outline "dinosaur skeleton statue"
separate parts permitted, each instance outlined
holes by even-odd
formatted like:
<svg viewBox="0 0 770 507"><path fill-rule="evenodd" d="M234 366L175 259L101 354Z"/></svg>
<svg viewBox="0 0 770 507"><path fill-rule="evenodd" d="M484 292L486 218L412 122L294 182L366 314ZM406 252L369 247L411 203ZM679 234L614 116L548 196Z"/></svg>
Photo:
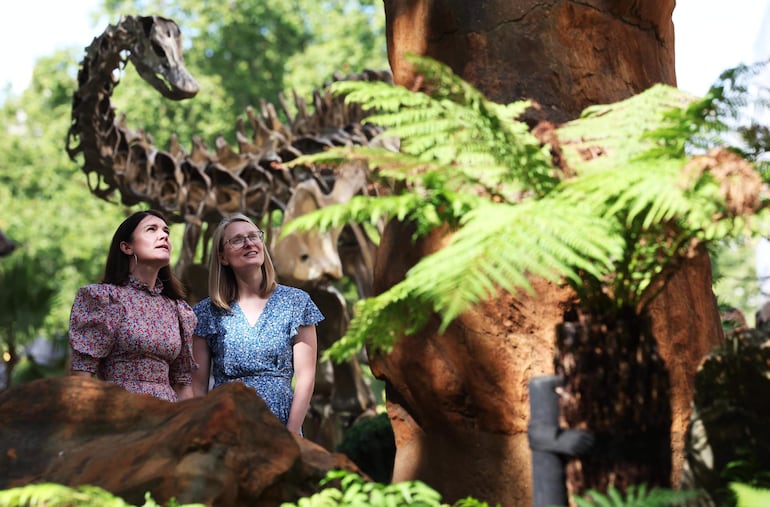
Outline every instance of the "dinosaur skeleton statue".
<svg viewBox="0 0 770 507"><path fill-rule="evenodd" d="M192 301L205 297L208 227L232 212L242 212L256 219L273 239L274 211L284 220L313 209L348 199L358 193L372 191L366 180L365 168L355 162L334 167L286 167L284 163L304 154L315 153L332 146L373 145L381 129L363 122L367 112L324 89L313 92L313 111L294 93L294 115L282 95L281 106L288 123L282 123L274 106L262 100L259 112L247 107L245 123L241 118L236 123L237 152L220 135L213 152L196 136L188 153L173 136L167 150L155 148L149 135L128 128L124 116L117 118L110 99L117 81L113 73L129 59L142 77L168 99L178 100L193 97L198 91L197 83L184 66L180 30L174 21L159 17L128 17L109 27L88 46L78 74L78 87L73 96L71 125L68 133L66 149L72 161L81 156L92 194L109 201L118 190L124 206L143 202L166 213L169 220L185 223L184 241L176 271L191 290ZM342 278L343 273L353 277L362 292L370 289L372 243L361 230L350 224L342 230L296 236L271 244L278 278L311 291L335 315L328 327L335 333L345 332L347 318L344 300L328 282ZM331 401L331 405L362 413L372 402L372 395L361 392L360 371L347 372L353 383L344 400ZM389 73L368 71L343 79L392 80ZM194 256L203 250L203 260L195 264ZM341 257L338 242L349 246ZM328 447L334 446L334 436L322 443ZM329 342L330 338L319 336L319 342ZM330 391L328 377L323 389Z"/></svg>

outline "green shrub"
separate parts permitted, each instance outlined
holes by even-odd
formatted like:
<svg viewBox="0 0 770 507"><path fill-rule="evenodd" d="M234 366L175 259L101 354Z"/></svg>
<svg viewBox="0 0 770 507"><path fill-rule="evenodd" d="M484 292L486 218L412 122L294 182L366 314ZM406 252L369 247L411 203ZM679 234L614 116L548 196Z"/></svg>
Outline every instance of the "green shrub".
<svg viewBox="0 0 770 507"><path fill-rule="evenodd" d="M606 494L591 489L582 497L573 494L573 499L578 507L664 507L684 504L688 501L700 495L700 492L692 490L686 491L678 491L662 488L653 488L649 490L645 485L635 486L631 485L627 490L625 496L614 486L610 486Z"/></svg>
<svg viewBox="0 0 770 507"><path fill-rule="evenodd" d="M407 481L388 485L384 485L376 482L367 482L360 476L350 472L338 470L331 470L319 484L327 487L311 497L299 499L297 503L282 503L281 507L397 507L405 506L414 507L448 507L449 504L442 503L440 494L426 484L419 481ZM451 507L489 507L487 503L469 497L455 502Z"/></svg>
<svg viewBox="0 0 770 507"><path fill-rule="evenodd" d="M38 483L0 491L0 507L91 507L95 506L104 507L134 507L126 502L121 498L97 486L84 485L74 488L54 483ZM206 507L202 504L179 504L172 498L164 507ZM149 493L145 493L145 503L140 507L161 507L161 505L155 502Z"/></svg>

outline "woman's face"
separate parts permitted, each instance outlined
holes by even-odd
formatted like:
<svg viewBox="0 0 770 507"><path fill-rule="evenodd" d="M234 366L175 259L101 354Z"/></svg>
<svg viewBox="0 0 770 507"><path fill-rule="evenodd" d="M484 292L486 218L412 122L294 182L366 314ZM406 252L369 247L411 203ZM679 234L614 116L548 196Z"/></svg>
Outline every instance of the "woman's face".
<svg viewBox="0 0 770 507"><path fill-rule="evenodd" d="M264 262L264 244L262 241L262 232L253 225L247 222L237 221L228 225L225 229L222 237L223 245L223 249L220 253L220 260L223 265L229 265L234 270L256 266L261 267Z"/></svg>
<svg viewBox="0 0 770 507"><path fill-rule="evenodd" d="M130 242L125 242L120 246L126 254L131 256L135 255L139 263L154 263L167 266L170 262L171 251L172 247L169 236L169 227L162 219L152 215L147 215L137 226L134 231Z"/></svg>

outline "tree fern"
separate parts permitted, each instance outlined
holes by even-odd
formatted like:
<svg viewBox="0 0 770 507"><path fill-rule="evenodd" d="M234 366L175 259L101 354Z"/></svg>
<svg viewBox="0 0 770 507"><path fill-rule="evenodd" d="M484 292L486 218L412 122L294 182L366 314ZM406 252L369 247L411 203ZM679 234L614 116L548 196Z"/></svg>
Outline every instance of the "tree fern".
<svg viewBox="0 0 770 507"><path fill-rule="evenodd" d="M376 297L356 303L355 316L344 338L332 346L327 353L330 357L348 357L366 343L376 351L387 351L398 336L419 329L426 321L431 312L440 313L442 330L457 316L471 306L490 297L500 289L511 291L530 290L529 276L535 275L558 282L564 275L577 283L586 272L598 277L606 270L612 257L619 255L621 246L616 237L608 234L611 229L605 221L590 213L587 207L575 207L565 201L544 199L540 201L531 200L516 206L480 201L475 208L468 210L455 234L445 247L419 261L402 281ZM315 215L322 218L328 212ZM562 220L569 215L570 221Z"/></svg>
<svg viewBox="0 0 770 507"><path fill-rule="evenodd" d="M751 209L744 210L747 216L760 212L756 220L747 220L731 211L718 181L708 172L698 173L687 170L689 160L683 140L690 130L684 118L690 117L693 124L702 115L690 106L696 99L669 86L657 85L643 93L616 104L588 108L581 118L558 129L567 159L576 167L578 177L562 183L559 193L564 198L576 203L588 203L601 216L615 218L616 234L625 239L624 256L615 260L613 268L600 284L618 306L626 306L642 312L684 259L692 254L693 246L743 234L755 234L760 224L766 223L767 210ZM580 298L586 306L591 306L592 294L582 293ZM708 101L699 101L698 107L712 107ZM586 157L584 153L599 153L594 157Z"/></svg>
<svg viewBox="0 0 770 507"><path fill-rule="evenodd" d="M581 117L557 128L558 143L570 171L563 173L552 164L549 146L543 146L517 118L528 105L525 101L502 106L491 102L440 63L413 57L414 64L424 75L428 93L415 93L401 87L372 82L339 82L335 90L376 113L368 120L387 128L383 135L400 141L400 152L345 147L317 157L362 157L368 160L373 175L393 196L353 199L349 203L305 217L287 226L287 230L393 218L414 222L419 236L443 226L451 233L445 246L413 267L402 282L370 300L359 302L346 336L330 353L352 353L365 341L386 351L396 338L425 324L433 311L439 314L441 330L466 309L501 290L530 290L530 276L568 282L578 294L582 308L592 312L643 311L697 245L749 232L768 218L762 202L733 203L729 178L741 178L754 171L750 166L735 176L717 177L718 164L694 166L688 151L688 139L709 129L707 109L713 107L713 101L701 100L662 84L618 103L588 107Z"/></svg>

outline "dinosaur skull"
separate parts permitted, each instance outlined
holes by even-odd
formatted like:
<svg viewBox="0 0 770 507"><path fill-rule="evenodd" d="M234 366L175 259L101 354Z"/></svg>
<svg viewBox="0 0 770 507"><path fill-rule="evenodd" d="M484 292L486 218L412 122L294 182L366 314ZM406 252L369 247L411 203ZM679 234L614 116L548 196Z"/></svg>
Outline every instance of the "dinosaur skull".
<svg viewBox="0 0 770 507"><path fill-rule="evenodd" d="M343 275L343 267L338 246L341 228L332 228L325 231L314 229L294 232L278 240L271 248L272 258L278 278L290 284L305 288L324 286L329 282L341 279ZM295 187L294 192L287 205L284 216L284 223L288 223L295 218L332 205L349 201L355 195L363 190L366 185L365 163L355 160L341 165L336 176L333 190L328 194L323 192L316 179L311 178L300 183Z"/></svg>
<svg viewBox="0 0 770 507"><path fill-rule="evenodd" d="M177 24L173 21L162 17L136 17L138 24L135 31L136 42L129 54L129 58L143 79L149 83L165 97L170 99L177 100L193 97L199 90L198 84L186 68L183 61L181 32Z"/></svg>

